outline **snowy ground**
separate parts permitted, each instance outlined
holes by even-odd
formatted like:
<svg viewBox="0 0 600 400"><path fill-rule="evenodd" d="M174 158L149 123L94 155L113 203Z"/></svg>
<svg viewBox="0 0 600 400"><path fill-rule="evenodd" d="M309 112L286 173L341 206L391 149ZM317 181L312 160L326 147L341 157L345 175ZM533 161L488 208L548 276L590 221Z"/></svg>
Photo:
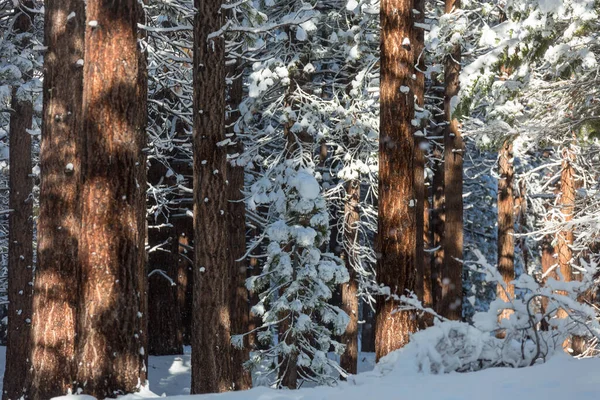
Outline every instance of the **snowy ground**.
<svg viewBox="0 0 600 400"><path fill-rule="evenodd" d="M398 362L395 357L372 371L363 372L336 387L306 388L295 391L277 391L262 387L243 392L237 392L215 395L189 396L190 380L190 354L180 356L150 357L149 367L151 392L146 391L140 394L124 396L121 400L133 400L159 397L164 394L173 400L367 400L374 399L397 400L554 400L563 400L568 399L579 400L598 399L600 395L600 359L575 360L565 355L556 356L545 364L523 369L491 369L474 373L438 375L426 375L415 373L402 362ZM361 369L372 368L372 355L367 354L362 357ZM0 359L4 360L5 348L0 346ZM0 362L0 372L4 373L4 364Z"/></svg>

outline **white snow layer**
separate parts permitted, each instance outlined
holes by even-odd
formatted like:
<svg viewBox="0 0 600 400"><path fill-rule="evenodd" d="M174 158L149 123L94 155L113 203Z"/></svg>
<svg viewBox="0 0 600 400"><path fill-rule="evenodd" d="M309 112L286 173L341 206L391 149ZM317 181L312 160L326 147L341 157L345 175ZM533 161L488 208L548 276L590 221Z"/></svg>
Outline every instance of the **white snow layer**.
<svg viewBox="0 0 600 400"><path fill-rule="evenodd" d="M259 387L246 391L204 395L190 395L190 349L186 347L186 355L149 357L149 388L143 388L141 392L120 397L121 400L135 400L160 397L175 400L354 400L381 399L458 400L530 400L534 399L555 400L573 399L582 400L597 400L600 389L600 358L577 360L567 355L556 355L545 364L520 369L504 368L493 368L477 372L433 375L416 372L416 364L412 351L397 351L384 358L372 371L360 373L335 387L303 388L295 391L275 390L265 387ZM372 368L373 353L362 353L359 358L359 372ZM61 396L53 400L94 400L89 396ZM6 348L0 346L0 360L4 360ZM0 373L4 373L4 363L0 361Z"/></svg>

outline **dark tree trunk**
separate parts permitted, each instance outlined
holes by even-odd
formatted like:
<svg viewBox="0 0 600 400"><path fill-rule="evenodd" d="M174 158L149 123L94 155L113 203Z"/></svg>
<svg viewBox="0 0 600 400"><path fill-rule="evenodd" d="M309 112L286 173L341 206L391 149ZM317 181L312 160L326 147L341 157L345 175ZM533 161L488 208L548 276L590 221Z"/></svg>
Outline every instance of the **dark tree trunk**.
<svg viewBox="0 0 600 400"><path fill-rule="evenodd" d="M228 222L230 261L232 277L231 316L231 331L233 335L247 333L249 325L249 294L245 284L248 271L248 260L243 258L246 251L245 206L243 193L244 187L244 167L228 163L227 167L229 183L227 187L229 204L228 208L229 216ZM243 348L232 348L232 366L233 384L235 390L246 390L252 388L252 381L250 373L243 365L250 357L248 336L244 336ZM228 106L229 110L227 122L229 132L235 137L234 125L240 115L238 109L243 97L243 85L242 76L240 75L233 80L229 90ZM240 142L235 146L231 146L231 151L237 153L242 150L242 146ZM239 71L234 67L230 67L228 72L233 76Z"/></svg>
<svg viewBox="0 0 600 400"><path fill-rule="evenodd" d="M148 349L150 355L171 355L183 353L183 338L177 293L178 255L179 245L175 227L167 220L166 216L161 214L156 217L150 215L148 223L148 245L149 249L147 270L149 274L148 279ZM148 173L148 181L157 186L165 178L166 168L159 162L152 159ZM151 195L148 200L150 205L156 204Z"/></svg>
<svg viewBox="0 0 600 400"><path fill-rule="evenodd" d="M416 294L424 307L431 307L432 303L431 290L431 265L430 258L425 251L429 225L428 220L429 216L428 209L429 205L425 177L425 171L427 140L423 132L423 127L427 126L428 121L421 121L421 125L415 128L415 141L414 181L416 204L416 258L417 280ZM414 47L415 79L412 84L417 106L422 109L425 105L425 76L422 72L426 70L424 48L424 30L416 26L412 31L411 43ZM423 23L425 19L424 0L414 0L413 6L415 23ZM423 314L419 320L420 326L423 328L431 324L431 315Z"/></svg>
<svg viewBox="0 0 600 400"><path fill-rule="evenodd" d="M229 206L227 198L227 150L216 144L225 139L225 50L223 37L209 38L209 34L219 30L223 23L222 0L195 0L194 43L194 160L195 253L192 340L192 394L229 391L233 386L230 334L231 330L230 318L232 275L230 264L229 233Z"/></svg>
<svg viewBox="0 0 600 400"><path fill-rule="evenodd" d="M340 342L347 346L340 359L340 366L347 372L351 374L357 374L358 356L358 315L359 311L358 282L356 278L356 271L357 267L356 263L360 262L356 248L358 245L358 224L360 220L359 210L360 196L360 182L357 180L352 180L346 183L346 198L344 206L344 222L343 226L344 232L343 236L344 244L344 257L350 277L349 281L341 286L341 307L349 317L349 322L343 335Z"/></svg>
<svg viewBox="0 0 600 400"><path fill-rule="evenodd" d="M377 275L379 282L389 287L392 294L400 296L416 289L416 216L413 166L415 154L414 136L411 121L414 117L414 90L411 91L414 60L414 55L410 47L402 44L405 38L410 38L413 24L412 12L413 4L412 0L383 0L381 4L381 72L380 103L379 188L378 244L380 255L377 265ZM411 333L417 331L417 319L414 311L405 311L395 312L398 305L393 299L382 296L377 301L377 310L375 335L377 360L389 353L407 344Z"/></svg>
<svg viewBox="0 0 600 400"><path fill-rule="evenodd" d="M443 244L445 215L444 204L444 175L443 154L440 149L443 145L439 143L435 143L436 148L433 153L434 160L432 186L432 209L430 217L431 219L431 240L433 251L431 262L432 278L432 301L435 312L440 312L442 293L442 270L444 262L444 248Z"/></svg>
<svg viewBox="0 0 600 400"><path fill-rule="evenodd" d="M41 180L40 187L40 206L37 230L38 246L34 288L30 382L31 386L30 399L43 400L66 394L69 389L73 389L76 371L75 354L76 311L78 298L76 287L78 279L78 251L80 236L80 218L81 165L83 159L81 125L82 121L81 108L83 85L83 68L77 63L84 58L85 5L80 0L55 0L45 3L45 43L47 50L44 59L43 102L43 115L40 157ZM66 20L71 11L75 14L74 18Z"/></svg>
<svg viewBox="0 0 600 400"><path fill-rule="evenodd" d="M31 136L26 130L32 127L33 108L31 100L17 97L17 89L13 88L11 108L15 111L10 117L9 136L9 174L10 184L9 207L12 211L9 215L8 268L8 320L6 362L2 399L18 399L27 394L27 376L30 366L30 349L33 290L33 199L32 195L33 181L32 177ZM31 16L21 12L17 17L14 24L15 33L28 32L31 26ZM34 6L30 3L26 3L30 7Z"/></svg>
<svg viewBox="0 0 600 400"><path fill-rule="evenodd" d="M505 302L511 301L514 296L514 285L510 283L515 279L514 258L514 201L513 186L514 176L512 144L510 140L506 140L503 144L498 157L498 171L500 178L498 181L498 198L497 202L498 216L498 269L503 279L505 288L500 283L497 287L497 296ZM498 318L502 319L507 318L512 314L512 310L503 310Z"/></svg>
<svg viewBox="0 0 600 400"><path fill-rule="evenodd" d="M364 353L368 352L373 353L375 352L375 313L371 306L364 301L362 304L362 318L365 322L361 326L361 352Z"/></svg>
<svg viewBox="0 0 600 400"><path fill-rule="evenodd" d="M194 257L193 252L193 219L189 217L185 216L174 221L178 240L177 279L177 299L183 335L183 341L184 345L191 345L192 327L193 286L193 261Z"/></svg>
<svg viewBox="0 0 600 400"><path fill-rule="evenodd" d="M78 362L77 380L84 393L103 398L137 391L140 383L146 382L147 281L144 244L146 197L145 159L142 150L145 145L146 105L145 64L138 46L137 24L140 19L141 8L136 0L122 0L110 3L99 0L87 0L87 22L85 40L84 90L83 97L83 130L86 146L86 157L83 169L82 222L79 258L81 265L79 281L78 332L77 338Z"/></svg>
<svg viewBox="0 0 600 400"><path fill-rule="evenodd" d="M444 60L445 74L445 91L444 106L447 124L444 136L444 178L445 200L444 247L444 263L442 267L442 292L440 308L441 315L452 320L462 320L462 275L463 243L463 201L462 197L463 179L463 161L464 145L457 121L452 114L453 102L459 91L459 78L461 67L461 50L460 45L455 45L450 55ZM460 7L460 0L446 0L446 14Z"/></svg>

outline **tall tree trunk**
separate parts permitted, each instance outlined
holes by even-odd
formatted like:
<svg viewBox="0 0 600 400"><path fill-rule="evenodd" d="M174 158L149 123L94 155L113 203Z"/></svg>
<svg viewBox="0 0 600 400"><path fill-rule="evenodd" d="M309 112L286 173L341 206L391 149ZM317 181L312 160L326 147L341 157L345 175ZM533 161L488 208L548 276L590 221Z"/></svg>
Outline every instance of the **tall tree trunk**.
<svg viewBox="0 0 600 400"><path fill-rule="evenodd" d="M79 257L80 263L77 349L79 361L77 375L78 384L84 392L97 398L112 397L118 394L134 392L146 381L146 314L147 278L145 268L144 234L145 230L145 193L146 189L145 160L142 150L145 145L146 105L147 93L143 58L138 46L137 24L140 19L141 8L136 0L121 0L109 3L102 0L87 0L87 24L85 38L84 90L83 95L83 130L86 146L86 157L83 168L82 213L81 237Z"/></svg>
<svg viewBox="0 0 600 400"><path fill-rule="evenodd" d="M229 204L228 229L229 235L230 261L232 277L231 328L232 334L244 334L248 332L249 322L249 293L245 284L248 272L248 260L243 258L246 251L245 206L243 193L244 187L244 167L227 163L227 170L229 183L227 187ZM250 358L248 336L244 336L243 347L232 349L232 370L234 390L246 390L252 388L252 381L250 373L243 365ZM243 95L243 83L241 74L234 78L229 88L228 115L227 123L229 132L235 139L235 132L234 125L240 116L239 108ZM231 146L231 151L238 153L242 151L242 145L240 141L236 146ZM228 72L232 76L239 72L233 65Z"/></svg>
<svg viewBox="0 0 600 400"><path fill-rule="evenodd" d="M573 151L570 147L563 149L562 159L563 157L560 184L560 190L558 202L563 223L567 223L572 220L574 212L576 189L575 171L572 164L575 158ZM573 258L572 247L574 240L574 233L572 228L566 228L556 234L554 251L557 257L558 265L558 275L561 281L569 282L575 279L571 263ZM569 337L562 346L566 349L572 348L574 337ZM566 310L562 308L557 311L557 318L567 318L568 314ZM557 292L566 296L567 293L562 291Z"/></svg>
<svg viewBox="0 0 600 400"><path fill-rule="evenodd" d="M440 148L444 145L439 143L435 143L436 148L433 152L434 164L433 168L432 191L432 200L431 223L430 227L431 231L431 241L433 249L433 256L431 260L432 290L432 302L435 312L440 312L442 293L442 271L444 263L444 246L443 242L444 232L445 213L444 198L444 173L443 154Z"/></svg>
<svg viewBox="0 0 600 400"><path fill-rule="evenodd" d="M41 180L40 187L40 206L37 230L38 243L33 305L30 383L30 399L44 400L66 394L73 386L75 378L75 340L78 293L75 288L78 281L78 255L81 213L80 204L82 153L82 115L83 69L78 61L84 58L85 3L75 0L55 0L45 3L45 44L47 48L44 60L43 101L43 116L40 155ZM67 19L72 12L75 17Z"/></svg>
<svg viewBox="0 0 600 400"><path fill-rule="evenodd" d="M341 342L346 346L345 352L341 355L340 362L340 366L347 372L351 374L357 374L358 356L358 314L359 310L358 283L356 276L357 263L360 262L356 249L358 245L358 224L360 220L359 210L360 196L360 183L357 179L346 182L346 198L344 206L344 222L343 226L344 254L343 254L350 277L349 281L341 286L341 307L349 317L349 322L344 333L341 338Z"/></svg>
<svg viewBox="0 0 600 400"><path fill-rule="evenodd" d="M229 206L227 198L227 150L216 144L225 139L225 51L223 37L209 38L209 34L220 29L223 23L222 0L195 0L194 43L194 150L195 264L194 271L192 352L192 393L207 393L231 390L233 384L230 336L231 325L230 314L232 272L228 261L230 257L228 223Z"/></svg>
<svg viewBox="0 0 600 400"><path fill-rule="evenodd" d="M425 181L425 169L427 145L427 139L424 133L424 127L428 125L428 121L421 121L420 126L415 128L415 143L414 180L416 204L416 258L417 280L416 294L424 307L431 307L432 303L431 268L431 263L428 255L425 251L425 246L428 236L429 222L427 191ZM420 27L415 27L412 31L411 41L414 48L415 80L413 80L413 89L417 105L422 111L425 106L425 78L424 71L426 70L424 48L424 30ZM424 0L414 0L413 9L415 23L423 23L425 19ZM425 327L431 323L431 316L425 313L419 320L421 327Z"/></svg>
<svg viewBox="0 0 600 400"><path fill-rule="evenodd" d="M509 138L502 145L498 158L498 172L500 177L498 181L498 197L497 201L498 217L498 270L502 277L504 286L499 283L497 286L497 297L506 302L511 302L514 296L514 286L511 282L515 279L514 256L514 214L515 206L514 202L513 185L514 177L512 144ZM512 310L505 309L500 313L499 318L503 319L507 318L512 314Z"/></svg>
<svg viewBox="0 0 600 400"><path fill-rule="evenodd" d="M30 348L33 290L33 200L32 195L33 181L32 177L31 136L26 130L32 128L33 106L29 99L19 97L17 88L13 88L11 108L15 111L10 117L9 136L9 174L10 184L9 207L12 211L9 216L8 269L8 320L6 361L2 399L7 400L20 398L27 393L27 376L30 366ZM31 16L21 11L14 22L14 33L24 33L31 30ZM34 6L30 1L28 7Z"/></svg>
<svg viewBox="0 0 600 400"><path fill-rule="evenodd" d="M444 248L444 263L442 269L442 295L440 307L441 315L452 320L462 320L462 270L463 248L463 201L462 197L463 179L463 161L464 145L457 121L452 114L455 99L459 92L459 78L461 67L461 49L459 44L455 44L451 52L444 61L445 89L444 106L447 124L444 136L444 177L445 199ZM446 0L446 14L460 7L460 0Z"/></svg>
<svg viewBox="0 0 600 400"><path fill-rule="evenodd" d="M410 37L413 24L412 11L412 0L383 0L381 4L381 58L379 176L379 197L378 244L380 255L377 264L377 277L379 282L389 287L391 294L400 296L416 289L416 216L413 169L415 149L413 133L411 122L414 116L414 92L411 90L414 60L413 50L403 42ZM398 303L391 298L380 296L377 303L376 330L376 360L407 344L411 333L417 331L417 319L414 311L396 311Z"/></svg>
<svg viewBox="0 0 600 400"><path fill-rule="evenodd" d="M183 339L177 294L178 254L179 244L175 228L163 214L156 217L151 215L148 222L148 285L148 350L151 355L171 355L183 353ZM166 169L158 160L151 160L147 178L152 184L158 185L164 180ZM150 205L156 204L151 196L148 200Z"/></svg>

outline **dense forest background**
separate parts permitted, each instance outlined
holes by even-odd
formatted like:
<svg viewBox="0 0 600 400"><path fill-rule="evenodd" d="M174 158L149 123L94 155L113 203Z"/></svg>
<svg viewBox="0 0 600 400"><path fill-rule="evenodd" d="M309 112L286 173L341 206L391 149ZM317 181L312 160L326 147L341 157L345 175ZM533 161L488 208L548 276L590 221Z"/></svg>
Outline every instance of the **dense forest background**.
<svg viewBox="0 0 600 400"><path fill-rule="evenodd" d="M253 384L294 389L306 382L330 386L357 373L360 352L375 352L377 360L411 343L418 369L433 373L535 365L563 351L578 358L598 356L598 263L600 259L600 139L599 4L596 0L239 0L145 0L0 1L0 290L2 343L8 346L2 399L45 399L79 390L99 398L138 391L147 379L148 355L182 354L185 345L192 348L192 394L249 389Z"/></svg>

